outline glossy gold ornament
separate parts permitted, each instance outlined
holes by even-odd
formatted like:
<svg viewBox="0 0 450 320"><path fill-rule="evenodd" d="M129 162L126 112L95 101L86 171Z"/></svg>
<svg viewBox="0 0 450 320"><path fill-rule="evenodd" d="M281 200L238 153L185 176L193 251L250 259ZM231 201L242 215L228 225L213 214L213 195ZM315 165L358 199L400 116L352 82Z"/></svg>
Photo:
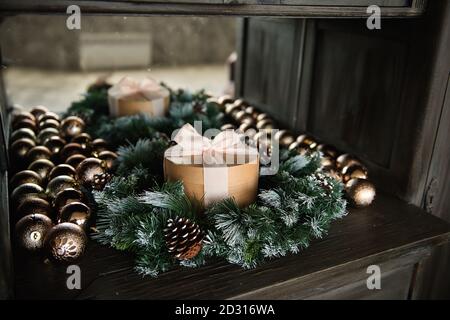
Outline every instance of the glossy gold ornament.
<svg viewBox="0 0 450 320"><path fill-rule="evenodd" d="M95 152L99 153L103 151L107 151L108 149L108 144L104 139L98 138L93 140L91 145L92 147L92 151Z"/></svg>
<svg viewBox="0 0 450 320"><path fill-rule="evenodd" d="M117 154L111 151L100 151L102 152L98 153L98 158L103 161L105 162L106 171L107 170L112 170L114 163L117 158Z"/></svg>
<svg viewBox="0 0 450 320"><path fill-rule="evenodd" d="M224 96L219 97L217 100L218 103L222 105L225 105L233 102L233 100L231 96L227 95L222 95Z"/></svg>
<svg viewBox="0 0 450 320"><path fill-rule="evenodd" d="M57 129L53 128L46 128L42 130L41 130L37 136L37 140L41 143L43 144L47 139L53 136L59 136L59 132Z"/></svg>
<svg viewBox="0 0 450 320"><path fill-rule="evenodd" d="M37 118L37 122L39 123L45 121L49 119L51 119L55 120L60 121L60 116L53 112L49 111L41 115Z"/></svg>
<svg viewBox="0 0 450 320"><path fill-rule="evenodd" d="M291 133L287 130L280 130L276 132L274 136L275 141L278 141L279 145L283 146L284 147L289 147L295 140L295 138L292 133Z"/></svg>
<svg viewBox="0 0 450 320"><path fill-rule="evenodd" d="M71 142L80 144L83 149L87 149L92 141L92 137L87 133L82 133L72 138Z"/></svg>
<svg viewBox="0 0 450 320"><path fill-rule="evenodd" d="M15 226L15 230L17 241L18 246L27 250L32 251L36 251L43 248L44 242L45 237L53 226L53 224L50 218L44 215L38 214L30 214L20 219Z"/></svg>
<svg viewBox="0 0 450 320"><path fill-rule="evenodd" d="M21 128L12 132L10 139L11 142L14 142L20 139L24 138L29 139L33 141L36 141L36 137L35 132L28 128Z"/></svg>
<svg viewBox="0 0 450 320"><path fill-rule="evenodd" d="M87 236L81 227L75 224L66 222L67 223L62 223L55 226L48 232L45 238L45 248L51 259L62 262L73 262L80 258L84 252L87 244Z"/></svg>
<svg viewBox="0 0 450 320"><path fill-rule="evenodd" d="M232 103L235 105L242 108L242 109L246 107L247 105L248 107L248 103L244 100L240 98L238 99L237 99Z"/></svg>
<svg viewBox="0 0 450 320"><path fill-rule="evenodd" d="M59 176L66 175L64 176L69 176L73 178L76 176L76 172L74 168L70 165L66 164L60 164L56 166L50 171L48 178L48 180L51 180Z"/></svg>
<svg viewBox="0 0 450 320"><path fill-rule="evenodd" d="M33 183L38 185L42 185L42 180L40 176L35 172L31 170L22 170L14 175L11 179L9 185L11 190L12 190L21 185L27 183Z"/></svg>
<svg viewBox="0 0 450 320"><path fill-rule="evenodd" d="M70 165L74 168L76 169L81 162L86 159L86 156L85 156L81 154L74 154L67 158L65 162L66 162L66 164Z"/></svg>
<svg viewBox="0 0 450 320"><path fill-rule="evenodd" d="M256 124L256 128L262 130L260 129L265 129L265 130L269 129L274 129L274 123L272 119L267 118L257 122Z"/></svg>
<svg viewBox="0 0 450 320"><path fill-rule="evenodd" d="M259 114L259 112L255 107L251 106L247 106L245 109L245 111L248 115L249 113L256 121L256 119Z"/></svg>
<svg viewBox="0 0 450 320"><path fill-rule="evenodd" d="M71 138L76 136L83 132L85 127L85 123L80 117L74 116L70 116L62 120L60 129L63 136L65 137L69 137Z"/></svg>
<svg viewBox="0 0 450 320"><path fill-rule="evenodd" d="M48 182L46 190L47 195L51 198L54 199L59 192L65 189L70 188L75 188L78 186L77 183L74 178L69 176L63 175L54 178Z"/></svg>
<svg viewBox="0 0 450 320"><path fill-rule="evenodd" d="M242 123L246 123L253 126L254 124L255 126L255 121L253 117L250 114L246 113L243 109L235 114L235 120L239 123L244 124Z"/></svg>
<svg viewBox="0 0 450 320"><path fill-rule="evenodd" d="M310 145L296 141L295 141L287 148L290 150L296 150L300 155L304 155L309 153L312 151L310 147Z"/></svg>
<svg viewBox="0 0 450 320"><path fill-rule="evenodd" d="M27 111L20 111L18 112L14 112L12 116L12 126L14 127L15 124L24 120L29 120L35 124L36 124L36 119L33 114Z"/></svg>
<svg viewBox="0 0 450 320"><path fill-rule="evenodd" d="M35 132L37 131L37 127L35 121L28 119L23 119L23 120L13 123L12 128L13 131L23 128L27 128Z"/></svg>
<svg viewBox="0 0 450 320"><path fill-rule="evenodd" d="M65 189L60 191L56 196L53 202L53 205L58 215L63 207L70 203L77 202L82 202L84 201L84 197L83 193L79 190L74 188L67 188Z"/></svg>
<svg viewBox="0 0 450 320"><path fill-rule="evenodd" d="M324 155L332 158L336 158L338 153L336 148L330 145L324 144L318 144L316 150L319 151Z"/></svg>
<svg viewBox="0 0 450 320"><path fill-rule="evenodd" d="M16 221L27 215L32 214L40 214L45 215L51 218L52 214L52 210L51 206L48 201L42 198L36 197L28 197L20 201L20 206L18 206L14 217Z"/></svg>
<svg viewBox="0 0 450 320"><path fill-rule="evenodd" d="M84 156L85 149L83 149L81 145L77 143L72 143L72 142L67 144L61 149L60 153L60 157L62 161L66 162L69 157L76 154L83 154Z"/></svg>
<svg viewBox="0 0 450 320"><path fill-rule="evenodd" d="M225 106L225 113L230 116L234 118L235 114L243 109L239 106L233 105L235 104L230 103Z"/></svg>
<svg viewBox="0 0 450 320"><path fill-rule="evenodd" d="M235 130L235 126L232 124L228 124L230 123L222 125L220 129L221 131L230 130Z"/></svg>
<svg viewBox="0 0 450 320"><path fill-rule="evenodd" d="M81 162L78 166L76 170L77 175L77 179L80 184L86 187L92 187L93 185L94 179L96 175L100 175L106 172L105 168L105 164L102 160L95 158L87 158Z"/></svg>
<svg viewBox="0 0 450 320"><path fill-rule="evenodd" d="M29 150L36 146L35 142L32 140L27 138L23 138L17 140L13 142L10 148L10 154L14 161L23 161L25 158Z"/></svg>
<svg viewBox="0 0 450 320"><path fill-rule="evenodd" d="M33 162L29 165L28 170L31 170L37 173L41 178L43 182L48 180L47 178L50 172L53 168L54 166L53 162L47 159L40 159Z"/></svg>
<svg viewBox="0 0 450 320"><path fill-rule="evenodd" d="M317 143L314 139L314 138L308 135L304 134L301 135L296 138L296 142L305 144L309 146L311 150L317 147Z"/></svg>
<svg viewBox="0 0 450 320"><path fill-rule="evenodd" d="M91 210L88 206L81 202L72 202L62 207L60 213L58 217L58 223L68 222L73 223L81 227L86 229L88 225L91 214Z"/></svg>
<svg viewBox="0 0 450 320"><path fill-rule="evenodd" d="M348 197L352 205L359 207L367 206L371 204L375 197L376 193L375 186L370 182L368 180L355 178L348 181L345 185L345 189Z"/></svg>
<svg viewBox="0 0 450 320"><path fill-rule="evenodd" d="M361 161L356 157L350 154L342 154L336 158L336 164L339 169L343 169L345 167L350 165L357 164L362 165Z"/></svg>
<svg viewBox="0 0 450 320"><path fill-rule="evenodd" d="M256 120L258 122L259 122L266 119L271 119L269 115L266 113L261 113L257 115Z"/></svg>
<svg viewBox="0 0 450 320"><path fill-rule="evenodd" d="M46 119L48 120L41 121L38 126L40 130L42 130L48 128L52 128L59 129L60 125L60 122L54 119Z"/></svg>
<svg viewBox="0 0 450 320"><path fill-rule="evenodd" d="M324 155L320 158L321 166L322 167L336 167L336 164L334 159L328 155Z"/></svg>
<svg viewBox="0 0 450 320"><path fill-rule="evenodd" d="M47 147L39 145L32 148L27 152L26 157L29 163L33 162L40 159L48 159L48 160L52 157L52 153L51 152Z"/></svg>
<svg viewBox="0 0 450 320"><path fill-rule="evenodd" d="M363 166L359 164L354 164L346 166L342 169L343 180L344 182L345 183L353 178L366 179L368 178L368 173L367 169Z"/></svg>
<svg viewBox="0 0 450 320"><path fill-rule="evenodd" d="M36 120L39 119L40 116L50 111L44 106L35 106L37 107L33 107L30 112L34 116Z"/></svg>
<svg viewBox="0 0 450 320"><path fill-rule="evenodd" d="M45 194L44 189L40 186L36 184L32 183L26 183L19 186L14 189L13 190L11 194L11 201L13 205L14 210L15 209L20 205L22 201L26 199L26 198L35 197L45 198Z"/></svg>
<svg viewBox="0 0 450 320"><path fill-rule="evenodd" d="M59 154L59 153L66 144L66 141L60 137L58 136L52 136L45 141L44 146L48 148L52 154L52 155L56 155Z"/></svg>

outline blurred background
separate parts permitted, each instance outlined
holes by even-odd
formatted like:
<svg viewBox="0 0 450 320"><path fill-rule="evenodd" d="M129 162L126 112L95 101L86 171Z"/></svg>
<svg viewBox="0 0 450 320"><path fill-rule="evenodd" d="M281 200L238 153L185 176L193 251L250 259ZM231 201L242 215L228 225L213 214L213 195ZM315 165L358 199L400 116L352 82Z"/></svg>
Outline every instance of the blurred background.
<svg viewBox="0 0 450 320"><path fill-rule="evenodd" d="M16 16L6 18L0 28L0 35L7 92L11 103L20 105L27 109L35 105L44 105L57 112L65 110L71 102L79 99L87 86L99 77L107 76L113 84L126 74L139 79L148 76L165 83L174 88L182 88L194 90L203 88L215 94L232 93L229 62L235 58L236 28L238 18L144 17L81 16L81 30L69 30L66 26L66 16L38 16Z"/></svg>

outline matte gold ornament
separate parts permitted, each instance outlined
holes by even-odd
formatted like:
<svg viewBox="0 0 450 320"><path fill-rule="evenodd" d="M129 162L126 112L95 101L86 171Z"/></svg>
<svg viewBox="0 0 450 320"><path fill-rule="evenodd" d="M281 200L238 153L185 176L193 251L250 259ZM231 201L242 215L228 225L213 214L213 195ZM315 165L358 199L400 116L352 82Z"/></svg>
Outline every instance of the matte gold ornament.
<svg viewBox="0 0 450 320"><path fill-rule="evenodd" d="M92 148L93 152L95 152L99 153L103 151L107 151L108 149L108 143L103 139L99 138L92 140Z"/></svg>
<svg viewBox="0 0 450 320"><path fill-rule="evenodd" d="M54 120L60 121L60 116L53 112L49 111L41 115L37 118L38 123L45 121L49 119L53 119Z"/></svg>
<svg viewBox="0 0 450 320"><path fill-rule="evenodd" d="M177 217L177 218L167 220L167 226L164 230L165 239L168 252L172 254L177 260L189 260L198 255L202 248L203 238L203 233L198 225L186 218Z"/></svg>
<svg viewBox="0 0 450 320"><path fill-rule="evenodd" d="M54 119L46 119L48 120L41 121L38 126L40 130L42 130L46 128L52 128L59 129L60 125L60 122Z"/></svg>
<svg viewBox="0 0 450 320"><path fill-rule="evenodd" d="M37 107L33 107L30 112L36 118L34 119L39 119L40 116L48 112L49 112L48 108L47 108L43 106L35 106Z"/></svg>
<svg viewBox="0 0 450 320"><path fill-rule="evenodd" d="M111 151L102 151L98 154L98 158L103 161L105 162L106 169L109 171L112 170L114 163L114 162L117 158L117 154Z"/></svg>
<svg viewBox="0 0 450 320"><path fill-rule="evenodd" d="M66 118L61 122L61 132L64 137L74 137L78 135L83 132L85 127L85 123L80 117L74 116L70 116Z"/></svg>
<svg viewBox="0 0 450 320"><path fill-rule="evenodd" d="M29 165L28 170L31 170L37 173L41 178L43 182L46 181L48 176L50 172L53 168L54 166L53 162L47 159L40 159L33 162Z"/></svg>
<svg viewBox="0 0 450 320"><path fill-rule="evenodd" d="M79 226L75 224L66 222L67 223L62 223L55 226L48 232L45 238L45 247L51 259L62 262L73 262L80 258L84 252L87 244L87 237L83 229Z"/></svg>
<svg viewBox="0 0 450 320"><path fill-rule="evenodd" d="M76 172L74 168L70 165L66 164L60 164L56 166L50 171L48 178L48 180L51 180L59 176L66 175L64 176L69 176L73 178L76 176Z"/></svg>
<svg viewBox="0 0 450 320"><path fill-rule="evenodd" d="M344 183L354 178L364 179L368 179L368 174L367 169L363 166L359 164L354 164L346 166L342 169L342 171L343 179Z"/></svg>
<svg viewBox="0 0 450 320"><path fill-rule="evenodd" d="M60 137L58 136L52 136L45 141L44 146L48 148L52 154L52 155L56 155L59 154L59 153L66 144L66 141Z"/></svg>
<svg viewBox="0 0 450 320"><path fill-rule="evenodd" d="M30 163L40 159L48 159L48 160L52 157L52 153L51 152L47 147L43 146L36 146L32 148L27 152L26 157L27 159Z"/></svg>
<svg viewBox="0 0 450 320"><path fill-rule="evenodd" d="M24 158L25 160L26 155L30 149L32 149L36 145L34 141L30 139L26 138L22 138L17 140L13 142L10 148L10 152L11 158L15 159L13 160L23 161Z"/></svg>
<svg viewBox="0 0 450 320"><path fill-rule="evenodd" d="M41 185L42 181L41 177L35 172L31 170L23 170L17 173L11 178L9 186L10 186L10 189L14 189L19 186L26 183L33 183L39 185Z"/></svg>
<svg viewBox="0 0 450 320"><path fill-rule="evenodd" d="M27 215L32 214L41 214L47 216L51 218L52 213L52 209L50 205L47 200L37 197L27 197L20 202L20 204L17 208L15 216L16 221Z"/></svg>
<svg viewBox="0 0 450 320"><path fill-rule="evenodd" d="M294 138L293 134L286 130L280 130L276 132L274 136L275 141L278 141L279 144L284 147L289 147L295 140L295 136Z"/></svg>
<svg viewBox="0 0 450 320"><path fill-rule="evenodd" d="M104 163L102 160L95 158L87 158L81 162L78 166L76 170L77 175L77 179L79 183L86 187L92 187L93 185L95 176L104 174L106 172Z"/></svg>
<svg viewBox="0 0 450 320"><path fill-rule="evenodd" d="M53 199L54 199L59 192L65 189L70 188L75 188L78 186L77 183L73 177L65 175L61 175L54 178L48 182L46 192L49 197Z"/></svg>
<svg viewBox="0 0 450 320"><path fill-rule="evenodd" d="M75 202L82 202L84 201L84 197L83 193L79 190L74 188L66 188L58 193L55 198L53 202L53 205L55 209L58 214L60 213L62 208L68 204Z"/></svg>
<svg viewBox="0 0 450 320"><path fill-rule="evenodd" d="M332 146L325 144L319 144L316 149L321 152L324 156L328 156L335 159L338 153L336 149Z"/></svg>
<svg viewBox="0 0 450 320"><path fill-rule="evenodd" d="M232 124L228 124L230 123L222 125L220 129L221 131L230 130L235 130L235 126Z"/></svg>
<svg viewBox="0 0 450 320"><path fill-rule="evenodd" d="M305 144L309 146L311 150L317 147L317 143L314 139L314 138L308 135L304 134L301 135L296 138L296 142Z"/></svg>
<svg viewBox="0 0 450 320"><path fill-rule="evenodd" d="M339 169L343 169L345 167L350 165L357 164L362 165L361 161L357 158L354 156L350 154L342 154L336 158L336 164Z"/></svg>
<svg viewBox="0 0 450 320"><path fill-rule="evenodd" d="M87 133L82 133L72 138L71 142L80 144L81 145L83 149L87 149L92 141L92 137Z"/></svg>
<svg viewBox="0 0 450 320"><path fill-rule="evenodd" d="M29 139L33 141L36 141L36 137L35 132L28 128L21 128L12 132L10 139L11 142L14 142L20 139L24 138Z"/></svg>
<svg viewBox="0 0 450 320"><path fill-rule="evenodd" d="M375 186L370 182L368 180L355 178L350 180L346 183L345 188L347 195L350 201L354 206L361 207L367 206L371 204L375 197L376 193Z"/></svg>
<svg viewBox="0 0 450 320"><path fill-rule="evenodd" d="M275 128L273 120L267 118L257 122L256 124L256 128L259 129L263 129L267 130L268 129L270 130Z"/></svg>
<svg viewBox="0 0 450 320"><path fill-rule="evenodd" d="M40 186L36 184L32 183L26 183L17 187L12 191L11 196L11 200L13 204L13 208L15 209L20 205L22 201L26 199L26 198L35 197L45 198L45 194L44 189Z"/></svg>
<svg viewBox="0 0 450 320"><path fill-rule="evenodd" d="M53 128L46 128L42 130L41 130L37 136L37 140L41 143L43 144L47 139L53 136L59 136L59 132L57 129Z"/></svg>
<svg viewBox="0 0 450 320"><path fill-rule="evenodd" d="M76 169L81 162L86 159L86 156L85 156L81 154L74 154L67 158L65 162L66 162L66 164L70 165L74 168Z"/></svg>
<svg viewBox="0 0 450 320"><path fill-rule="evenodd" d="M58 223L68 222L73 223L81 227L86 229L88 225L91 214L91 210L88 206L81 202L72 202L62 207L60 213L58 217Z"/></svg>
<svg viewBox="0 0 450 320"><path fill-rule="evenodd" d="M80 144L71 142L71 143L66 144L61 150L60 153L60 157L62 161L66 162L69 157L76 154L84 154L85 151Z"/></svg>
<svg viewBox="0 0 450 320"><path fill-rule="evenodd" d="M53 224L50 218L44 215L38 214L30 214L20 219L17 223L15 227L15 231L17 240L17 243L20 247L30 251L36 251L43 248L44 242L45 237L51 228L52 228Z"/></svg>
<svg viewBox="0 0 450 320"><path fill-rule="evenodd" d="M36 119L33 114L27 111L20 111L18 112L13 113L12 118L12 122L11 122L13 126L17 123L22 121L25 120L29 120L33 122L35 125Z"/></svg>
<svg viewBox="0 0 450 320"><path fill-rule="evenodd" d="M15 122L12 125L12 130L14 131L23 128L27 128L35 132L37 131L37 126L35 122L35 121L28 119L23 119L23 120Z"/></svg>
<svg viewBox="0 0 450 320"><path fill-rule="evenodd" d="M309 153L312 151L310 147L310 145L296 141L295 141L287 148L290 150L296 150L300 155L304 155Z"/></svg>

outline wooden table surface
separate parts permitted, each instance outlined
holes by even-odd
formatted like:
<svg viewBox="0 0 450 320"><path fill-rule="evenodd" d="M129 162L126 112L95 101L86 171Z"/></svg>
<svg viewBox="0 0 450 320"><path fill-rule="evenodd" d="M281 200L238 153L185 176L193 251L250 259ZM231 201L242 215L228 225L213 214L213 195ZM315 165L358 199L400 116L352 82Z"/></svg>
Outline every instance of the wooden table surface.
<svg viewBox="0 0 450 320"><path fill-rule="evenodd" d="M274 293L285 284L296 280L301 281L307 277L316 277L325 272L329 274L350 270L356 266L367 265L394 260L403 255L413 253L448 241L450 237L450 225L435 217L390 196L379 195L372 206L360 209L350 209L349 215L333 223L330 232L324 239L313 242L309 248L296 255L291 255L270 261L256 269L246 270L222 261L212 261L205 266L197 269L179 268L161 275L157 278L143 277L133 271L133 256L90 242L87 252L79 263L81 269L82 285L81 290L69 290L66 286L66 267L43 262L43 258L17 253L15 259L15 294L18 299L170 299L224 299L245 297L251 297L254 292L265 291Z"/></svg>

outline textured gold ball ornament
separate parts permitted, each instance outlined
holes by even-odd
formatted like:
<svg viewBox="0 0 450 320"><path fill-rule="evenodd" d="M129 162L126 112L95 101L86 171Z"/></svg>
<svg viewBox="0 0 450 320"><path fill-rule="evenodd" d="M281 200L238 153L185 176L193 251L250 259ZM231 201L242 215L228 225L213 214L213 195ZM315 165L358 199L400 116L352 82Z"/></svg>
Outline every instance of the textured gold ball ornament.
<svg viewBox="0 0 450 320"><path fill-rule="evenodd" d="M47 195L51 198L54 199L59 192L65 189L70 188L75 188L78 186L77 183L73 177L65 175L61 175L54 178L48 182L46 190Z"/></svg>
<svg viewBox="0 0 450 320"><path fill-rule="evenodd" d="M60 116L53 112L49 111L44 114L40 115L37 119L38 123L45 121L49 119L51 119L55 120L60 121Z"/></svg>
<svg viewBox="0 0 450 320"><path fill-rule="evenodd" d="M17 187L12 191L11 196L11 200L13 204L13 208L17 208L21 203L21 202L27 198L34 197L46 198L45 197L44 189L40 186L36 184L32 183L26 183Z"/></svg>
<svg viewBox="0 0 450 320"><path fill-rule="evenodd" d="M280 130L276 132L274 136L275 141L278 141L279 144L284 147L288 147L295 141L295 137L289 131L285 130Z"/></svg>
<svg viewBox="0 0 450 320"><path fill-rule="evenodd" d="M69 176L74 178L76 176L76 172L74 168L70 165L66 164L60 164L56 166L50 171L48 178L48 180L51 180L59 176L66 175L64 176Z"/></svg>
<svg viewBox="0 0 450 320"><path fill-rule="evenodd" d="M36 106L31 109L30 112L36 118L34 119L39 119L40 116L50 111L44 106Z"/></svg>
<svg viewBox="0 0 450 320"><path fill-rule="evenodd" d="M54 166L53 162L47 159L40 159L33 162L29 165L28 170L31 170L35 172L41 177L42 181L47 181L47 178L50 172L53 168Z"/></svg>
<svg viewBox="0 0 450 320"><path fill-rule="evenodd" d="M51 259L61 262L72 262L81 257L85 250L88 239L83 229L79 226L75 224L66 222L67 223L62 223L55 226L48 232L45 238L45 248Z"/></svg>
<svg viewBox="0 0 450 320"><path fill-rule="evenodd" d="M55 198L53 202L53 205L55 209L58 214L60 213L62 208L68 204L75 202L82 202L84 201L84 197L83 193L79 190L74 188L66 188L58 193Z"/></svg>
<svg viewBox="0 0 450 320"><path fill-rule="evenodd" d="M15 160L21 160L25 159L26 155L30 149L32 149L36 145L34 141L30 139L26 138L22 138L17 140L13 142L10 148L10 153L11 157Z"/></svg>
<svg viewBox="0 0 450 320"><path fill-rule="evenodd" d="M375 186L370 182L368 180L355 178L348 181L345 185L345 189L348 197L350 201L354 206L361 207L370 205L374 199L376 194Z"/></svg>
<svg viewBox="0 0 450 320"><path fill-rule="evenodd" d="M35 141L36 141L36 137L35 132L28 128L21 128L12 132L10 139L11 142L14 142L20 139L25 138Z"/></svg>
<svg viewBox="0 0 450 320"><path fill-rule="evenodd" d="M368 178L368 173L367 169L363 166L358 164L354 164L346 166L342 169L343 180L344 182L345 183L353 178L366 179Z"/></svg>
<svg viewBox="0 0 450 320"><path fill-rule="evenodd" d="M66 164L70 165L74 168L76 169L81 162L86 159L86 156L85 156L81 154L74 154L67 158L65 162L66 162Z"/></svg>
<svg viewBox="0 0 450 320"><path fill-rule="evenodd" d="M230 130L235 130L235 126L232 124L226 124L222 125L220 129L221 131Z"/></svg>
<svg viewBox="0 0 450 320"><path fill-rule="evenodd" d="M83 228L87 228L91 214L91 210L88 206L81 202L72 202L62 207L58 217L58 223L69 222L78 225Z"/></svg>
<svg viewBox="0 0 450 320"><path fill-rule="evenodd" d="M114 163L114 162L117 158L117 154L111 151L100 151L102 152L98 153L98 158L103 161L105 162L106 168L108 171L112 170Z"/></svg>
<svg viewBox="0 0 450 320"><path fill-rule="evenodd" d="M41 143L43 144L47 139L53 136L59 136L59 132L57 129L53 128L46 128L42 130L41 130L37 136L37 140Z"/></svg>
<svg viewBox="0 0 450 320"><path fill-rule="evenodd" d="M15 217L14 217L16 221L27 215L32 214L41 214L46 216L51 217L52 213L52 209L51 206L47 200L37 197L29 197L21 201L16 211Z"/></svg>
<svg viewBox="0 0 450 320"><path fill-rule="evenodd" d="M339 169L343 169L345 167L350 165L357 164L362 165L361 161L356 157L350 154L342 154L336 158L336 164Z"/></svg>
<svg viewBox="0 0 450 320"><path fill-rule="evenodd" d="M108 147L109 149L108 143L103 139L99 138L92 140L92 148L93 152L95 152L100 153L100 152L109 150Z"/></svg>
<svg viewBox="0 0 450 320"><path fill-rule="evenodd" d="M31 163L40 159L48 159L48 160L52 157L52 153L51 152L47 147L39 145L32 148L27 152L26 157L30 164Z"/></svg>
<svg viewBox="0 0 450 320"><path fill-rule="evenodd" d="M86 187L92 187L93 185L95 176L104 174L106 172L105 168L106 164L102 160L95 158L87 158L81 162L78 166L76 170L77 175L77 179L79 183Z"/></svg>
<svg viewBox="0 0 450 320"><path fill-rule="evenodd" d="M66 162L69 157L76 154L83 154L84 156L85 151L80 144L71 142L71 143L66 144L61 150L60 153L60 157L62 161Z"/></svg>
<svg viewBox="0 0 450 320"><path fill-rule="evenodd" d="M311 150L317 147L317 143L314 139L314 138L308 135L304 134L303 134L299 136L298 136L296 140L297 142L305 144L309 146Z"/></svg>
<svg viewBox="0 0 450 320"><path fill-rule="evenodd" d="M56 155L59 154L59 153L66 144L66 141L60 137L58 136L52 136L45 141L44 146L48 148L52 154L52 155Z"/></svg>
<svg viewBox="0 0 450 320"><path fill-rule="evenodd" d="M19 247L23 248L30 251L36 251L44 247L44 241L45 237L51 228L52 228L53 224L50 218L44 215L38 214L30 214L20 219L17 223L15 227L16 236Z"/></svg>
<svg viewBox="0 0 450 320"><path fill-rule="evenodd" d="M22 170L14 175L11 179L9 185L11 190L14 189L19 186L26 183L33 183L39 185L41 185L42 181L41 177L35 172L31 170Z"/></svg>
<svg viewBox="0 0 450 320"><path fill-rule="evenodd" d="M41 121L38 126L40 130L42 130L46 128L52 128L59 129L60 125L60 123L58 120L52 119L46 119L48 120Z"/></svg>
<svg viewBox="0 0 450 320"><path fill-rule="evenodd" d="M61 132L64 137L74 137L78 135L83 132L85 127L85 123L80 117L74 116L70 116L66 118L61 122Z"/></svg>

